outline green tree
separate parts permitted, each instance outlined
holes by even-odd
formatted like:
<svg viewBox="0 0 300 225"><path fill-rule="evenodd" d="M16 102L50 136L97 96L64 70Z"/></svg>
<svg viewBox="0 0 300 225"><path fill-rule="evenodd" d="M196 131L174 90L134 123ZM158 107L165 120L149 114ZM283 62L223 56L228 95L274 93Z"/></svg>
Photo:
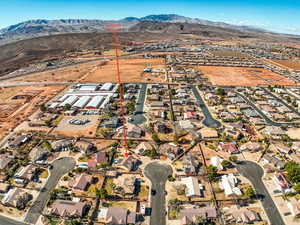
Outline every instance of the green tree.
<svg viewBox="0 0 300 225"><path fill-rule="evenodd" d="M105 162L99 164L100 168L105 168L109 166L109 163Z"/></svg>
<svg viewBox="0 0 300 225"><path fill-rule="evenodd" d="M147 156L151 158L155 157L157 154L156 150L154 149L149 149L145 151L146 155Z"/></svg>
<svg viewBox="0 0 300 225"><path fill-rule="evenodd" d="M221 164L225 169L230 167L231 165L231 163L229 161L225 160L224 159L221 163Z"/></svg>
<svg viewBox="0 0 300 225"><path fill-rule="evenodd" d="M217 174L218 170L217 167L210 165L210 167L209 165L207 169L208 169L207 173L208 171L208 176L210 180L215 181L218 176L218 172Z"/></svg>
<svg viewBox="0 0 300 225"><path fill-rule="evenodd" d="M100 199L105 199L106 198L108 194L106 189L104 188L100 188L102 189L96 189L96 195L98 195Z"/></svg>
<svg viewBox="0 0 300 225"><path fill-rule="evenodd" d="M45 104L41 104L40 106L40 110L43 112L47 111L46 110L46 108Z"/></svg>
<svg viewBox="0 0 300 225"><path fill-rule="evenodd" d="M42 144L42 146L48 150L48 151L52 152L53 151L53 147L52 146L48 140L44 140Z"/></svg>
<svg viewBox="0 0 300 225"><path fill-rule="evenodd" d="M66 111L71 109L71 105L70 104L66 104L64 107L65 112Z"/></svg>
<svg viewBox="0 0 300 225"><path fill-rule="evenodd" d="M238 160L237 156L230 156L229 159L231 162L236 163L238 162Z"/></svg>
<svg viewBox="0 0 300 225"><path fill-rule="evenodd" d="M287 173L287 177L292 183L296 183L300 182L300 165L298 163L292 161L288 162L285 166L285 170Z"/></svg>
<svg viewBox="0 0 300 225"><path fill-rule="evenodd" d="M159 141L160 143L160 139L157 133L153 133L152 136L152 140L158 143Z"/></svg>
<svg viewBox="0 0 300 225"><path fill-rule="evenodd" d="M296 191L294 192L300 193L300 182L296 183L293 187L293 189Z"/></svg>
<svg viewBox="0 0 300 225"><path fill-rule="evenodd" d="M254 189L250 186L246 188L245 192L245 196L252 199L253 198L255 197L255 193Z"/></svg>
<svg viewBox="0 0 300 225"><path fill-rule="evenodd" d="M218 88L216 92L218 94L216 95L224 96L225 94L225 90L222 88Z"/></svg>

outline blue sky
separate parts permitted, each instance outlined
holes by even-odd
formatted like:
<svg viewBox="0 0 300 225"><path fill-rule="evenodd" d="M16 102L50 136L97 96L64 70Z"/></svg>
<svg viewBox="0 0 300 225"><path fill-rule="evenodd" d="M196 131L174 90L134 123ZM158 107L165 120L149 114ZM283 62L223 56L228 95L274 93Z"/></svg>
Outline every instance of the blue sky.
<svg viewBox="0 0 300 225"><path fill-rule="evenodd" d="M90 19L119 19L130 16L141 17L151 14L160 14L173 13L190 17L230 23L240 25L252 25L275 31L289 33L300 34L300 0L242 0L208 0L187 0L183 1L169 0L151 0L147 1L141 0L129 0L125 1L115 0L0 0L0 28L1 28L31 19L67 19L71 18Z"/></svg>

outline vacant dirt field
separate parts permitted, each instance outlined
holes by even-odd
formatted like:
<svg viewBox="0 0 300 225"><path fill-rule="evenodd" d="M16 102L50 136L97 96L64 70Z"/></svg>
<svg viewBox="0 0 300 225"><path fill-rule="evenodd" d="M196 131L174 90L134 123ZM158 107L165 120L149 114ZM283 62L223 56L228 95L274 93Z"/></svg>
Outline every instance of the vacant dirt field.
<svg viewBox="0 0 300 225"><path fill-rule="evenodd" d="M270 60L274 63L282 67L290 69L299 70L300 70L300 62L296 62L284 60Z"/></svg>
<svg viewBox="0 0 300 225"><path fill-rule="evenodd" d="M164 68L164 59L160 58L148 59L142 58L138 58L134 59L130 58L131 59L120 59L119 64L120 64L121 82L145 82L144 76L142 75L144 67ZM100 67L95 71L89 74L82 82L117 82L115 63L115 60L111 60L105 65ZM154 77L150 79L153 81L160 81L161 78Z"/></svg>
<svg viewBox="0 0 300 225"><path fill-rule="evenodd" d="M268 70L259 68L259 69L252 68L232 67L208 66L197 66L196 68L201 70L209 79L213 85L230 86L245 86L268 85L294 85L295 83L287 78L280 75L274 73Z"/></svg>
<svg viewBox="0 0 300 225"><path fill-rule="evenodd" d="M39 105L47 102L65 88L64 86L53 86L49 87L37 86L29 86L25 87L22 87L22 91L17 88L4 88L7 92L11 90L10 94L1 94L1 106L4 111L1 111L0 130L0 139L9 133L9 131L15 128L23 122L27 120L29 117L31 115L39 109ZM16 100L12 100L11 97L17 94L29 94L32 93L32 97L21 99Z"/></svg>
<svg viewBox="0 0 300 225"><path fill-rule="evenodd" d="M245 58L249 58L249 55L236 51L224 50L216 50L214 51L210 51L210 53L216 56L223 57L230 57Z"/></svg>
<svg viewBox="0 0 300 225"><path fill-rule="evenodd" d="M98 65L103 61L98 60L100 61L96 61L82 64L78 65L70 66L63 68L53 70L39 73L37 73L30 75L25 75L25 76L12 79L8 80L11 82L17 81L20 82L38 82L36 81L45 82L72 82L77 81L84 77Z"/></svg>
<svg viewBox="0 0 300 225"><path fill-rule="evenodd" d="M98 126L98 117L100 116L94 115L90 115L88 116L68 116L63 118L58 125L53 131L53 133L58 134L62 134L62 135L74 137L75 136L85 136L94 137ZM72 119L76 119L83 120L88 119L90 122L84 125L73 125L68 122Z"/></svg>

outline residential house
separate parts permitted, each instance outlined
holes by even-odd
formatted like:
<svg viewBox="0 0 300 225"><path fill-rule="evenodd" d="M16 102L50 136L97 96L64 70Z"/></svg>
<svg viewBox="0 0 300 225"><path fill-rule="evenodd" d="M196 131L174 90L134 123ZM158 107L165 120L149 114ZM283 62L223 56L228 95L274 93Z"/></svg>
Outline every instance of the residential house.
<svg viewBox="0 0 300 225"><path fill-rule="evenodd" d="M25 184L31 181L33 178L35 176L37 167L31 164L30 164L25 167L21 167L18 171L14 176L15 180L14 178L15 183L20 184Z"/></svg>
<svg viewBox="0 0 300 225"><path fill-rule="evenodd" d="M239 139L241 135L242 134L238 131L232 130L233 129L228 129L226 128L224 132L226 136L228 136L234 139Z"/></svg>
<svg viewBox="0 0 300 225"><path fill-rule="evenodd" d="M277 186L279 190L283 193L287 193L291 191L290 186L291 188L291 184L288 182L283 173L278 173L274 175L273 180L274 182Z"/></svg>
<svg viewBox="0 0 300 225"><path fill-rule="evenodd" d="M226 223L231 224L235 223L236 224L251 224L257 221L259 221L261 220L260 216L256 211L247 209L245 208L237 208L237 206L233 206L226 210L225 213L225 219Z"/></svg>
<svg viewBox="0 0 300 225"><path fill-rule="evenodd" d="M15 137L10 140L9 140L8 144L9 148L13 148L13 149L17 148L21 146L27 142L31 139L28 135L19 135Z"/></svg>
<svg viewBox="0 0 300 225"><path fill-rule="evenodd" d="M54 151L66 151L68 149L72 147L73 143L71 140L67 140L68 139L64 140L59 140L52 142L52 144L51 145Z"/></svg>
<svg viewBox="0 0 300 225"><path fill-rule="evenodd" d="M167 125L166 123L160 121L156 121L154 124L154 131L158 133L162 133L166 134L170 132L171 130Z"/></svg>
<svg viewBox="0 0 300 225"><path fill-rule="evenodd" d="M104 223L107 225L123 225L136 224L137 220L137 217L136 212L132 212L127 209L116 207L111 207L107 208L101 208L99 213L98 218L103 219L104 219Z"/></svg>
<svg viewBox="0 0 300 225"><path fill-rule="evenodd" d="M264 133L268 135L274 139L280 139L284 134L285 136L285 132L279 127L272 126L268 126L264 129Z"/></svg>
<svg viewBox="0 0 300 225"><path fill-rule="evenodd" d="M32 149L29 154L29 159L33 162L34 162L46 159L49 153L50 152L41 147L36 147Z"/></svg>
<svg viewBox="0 0 300 225"><path fill-rule="evenodd" d="M81 140L79 141L78 141L74 144L74 148L83 153L88 153L96 148L95 147L92 143L91 143L87 141Z"/></svg>
<svg viewBox="0 0 300 225"><path fill-rule="evenodd" d="M127 177L123 177L122 182L117 185L116 186L115 191L117 194L126 195L134 195L136 190L136 178L133 176L125 176Z"/></svg>
<svg viewBox="0 0 300 225"><path fill-rule="evenodd" d="M194 129L195 125L189 120L181 120L179 121L179 125L182 129L186 130L190 130Z"/></svg>
<svg viewBox="0 0 300 225"><path fill-rule="evenodd" d="M218 133L216 129L212 128L205 127L207 128L202 128L200 131L201 137L204 139L211 139L218 138Z"/></svg>
<svg viewBox="0 0 300 225"><path fill-rule="evenodd" d="M157 145L153 142L142 142L136 147L135 152L135 153L141 155L145 155L145 152L148 150L157 149Z"/></svg>
<svg viewBox="0 0 300 225"><path fill-rule="evenodd" d="M7 154L1 154L0 157L0 170L1 170L5 169L12 161L13 159L14 158Z"/></svg>
<svg viewBox="0 0 300 225"><path fill-rule="evenodd" d="M241 145L239 149L241 151L257 152L263 150L263 148L259 143L255 142L248 142L246 143Z"/></svg>
<svg viewBox="0 0 300 225"><path fill-rule="evenodd" d="M159 153L162 155L166 155L171 160L175 159L176 157L177 156L183 152L183 149L179 146L175 144L171 143L166 143L161 145L160 145L159 149Z"/></svg>
<svg viewBox="0 0 300 225"><path fill-rule="evenodd" d="M224 189L225 195L230 196L235 195L239 196L242 195L241 190L237 187L238 181L236 177L232 174L227 174L229 175L222 175L220 185L220 186L223 191Z"/></svg>
<svg viewBox="0 0 300 225"><path fill-rule="evenodd" d="M222 165L222 163L223 159L217 156L213 156L215 157L211 157L210 161L212 166L218 167L217 168L218 170L222 170L224 169Z"/></svg>
<svg viewBox="0 0 300 225"><path fill-rule="evenodd" d="M185 112L184 115L184 119L187 120L198 120L199 119L199 115L197 113L193 112Z"/></svg>
<svg viewBox="0 0 300 225"><path fill-rule="evenodd" d="M239 152L235 142L230 142L232 143L220 143L218 147L219 150L225 152L229 153L230 154L234 154Z"/></svg>
<svg viewBox="0 0 300 225"><path fill-rule="evenodd" d="M127 130L127 137L136 138L140 138L145 135L145 133L140 127L136 126L129 126Z"/></svg>
<svg viewBox="0 0 300 225"><path fill-rule="evenodd" d="M106 163L108 162L108 158L106 154L106 152L100 151L102 152L98 152L92 155L91 159L88 160L88 167L90 168L94 168L98 166L99 164Z"/></svg>
<svg viewBox="0 0 300 225"><path fill-rule="evenodd" d="M87 203L83 202L75 202L67 200L56 200L52 205L51 209L50 211L52 215L61 217L72 218L83 217L86 212L88 211L89 207L89 206Z"/></svg>
<svg viewBox="0 0 300 225"><path fill-rule="evenodd" d="M281 153L283 154L287 154L291 153L291 148L282 144L283 143L277 143L274 145L277 150Z"/></svg>
<svg viewBox="0 0 300 225"><path fill-rule="evenodd" d="M197 222L197 218L200 217L204 219L205 220L213 220L217 218L217 212L215 207L211 206L205 206L207 207L198 208L194 208L184 209L180 211L180 215L179 216L181 223L181 225L188 225L192 223L196 223Z"/></svg>
<svg viewBox="0 0 300 225"><path fill-rule="evenodd" d="M92 183L93 177L90 175L82 173L83 174L80 174L76 175L75 179L72 179L69 183L69 187L70 187L74 190L72 191L77 191L82 192L86 191L87 187Z"/></svg>
<svg viewBox="0 0 300 225"><path fill-rule="evenodd" d="M297 199L296 201L296 198L291 198L287 203L287 205L293 216L299 218L300 214L300 203Z"/></svg>
<svg viewBox="0 0 300 225"><path fill-rule="evenodd" d="M190 199L202 197L202 195L201 191L203 188L203 186L200 187L198 179L195 177L184 177L182 178L181 179L181 183L185 185L186 187L186 196Z"/></svg>
<svg viewBox="0 0 300 225"><path fill-rule="evenodd" d="M284 161L277 158L277 157L266 154L265 153L262 159L265 164L270 164L274 166L275 168L279 169L283 169L285 165L285 162Z"/></svg>
<svg viewBox="0 0 300 225"><path fill-rule="evenodd" d="M186 174L196 174L198 173L199 165L200 165L198 161L194 156L188 155L186 157L185 155L182 161L183 169Z"/></svg>
<svg viewBox="0 0 300 225"><path fill-rule="evenodd" d="M24 209L25 208L27 203L31 200L32 196L24 190L23 190L19 188L14 188L12 189L11 189L6 193L1 201L2 203L3 204L7 206L16 208L20 209Z"/></svg>
<svg viewBox="0 0 300 225"><path fill-rule="evenodd" d="M138 164L138 160L132 156L131 155L127 157L123 157L125 158L120 162L120 167L121 167L126 170L129 171L135 170Z"/></svg>

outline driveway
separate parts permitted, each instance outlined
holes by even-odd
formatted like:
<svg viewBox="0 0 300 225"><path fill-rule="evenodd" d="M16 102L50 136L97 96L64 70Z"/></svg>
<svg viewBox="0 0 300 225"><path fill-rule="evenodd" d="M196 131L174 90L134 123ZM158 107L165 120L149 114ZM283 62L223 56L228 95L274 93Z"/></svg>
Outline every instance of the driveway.
<svg viewBox="0 0 300 225"><path fill-rule="evenodd" d="M152 209L150 221L150 225L165 225L166 223L166 216L165 211L166 213L165 191L165 184L169 175L172 175L172 169L169 165L157 162L152 162L145 166L144 173L147 178L152 182L151 189L155 191L153 195L151 190L151 209Z"/></svg>
<svg viewBox="0 0 300 225"><path fill-rule="evenodd" d="M237 169L239 173L240 173L250 181L254 187L257 195L262 197L261 198L261 202L270 221L272 225L285 225L285 224L277 208L270 195L263 182L262 183L262 178L264 173L263 169L257 164L253 162L247 161L243 161L242 163L237 165Z"/></svg>
<svg viewBox="0 0 300 225"><path fill-rule="evenodd" d="M204 121L203 122L204 125L211 128L217 128L221 126L221 123L217 120L214 119L211 114L205 103L199 93L196 87L196 86L193 85L192 88L192 90L196 98L199 102L199 105L205 117Z"/></svg>
<svg viewBox="0 0 300 225"><path fill-rule="evenodd" d="M146 95L147 85L148 84L141 84L141 88L139 94L136 104L135 115L132 115L133 121L129 122L136 125L137 125L141 124L147 121L146 120L146 119L143 114L144 114L144 104Z"/></svg>
<svg viewBox="0 0 300 225"><path fill-rule="evenodd" d="M52 163L53 167L53 169L49 172L51 172L46 184L44 185L45 190L44 192L40 192L36 200L31 207L28 212L24 221L27 223L35 224L42 213L42 212L48 201L50 196L50 193L55 187L62 176L74 168L76 164L74 160L74 159L68 157L66 158L61 158L56 160Z"/></svg>

